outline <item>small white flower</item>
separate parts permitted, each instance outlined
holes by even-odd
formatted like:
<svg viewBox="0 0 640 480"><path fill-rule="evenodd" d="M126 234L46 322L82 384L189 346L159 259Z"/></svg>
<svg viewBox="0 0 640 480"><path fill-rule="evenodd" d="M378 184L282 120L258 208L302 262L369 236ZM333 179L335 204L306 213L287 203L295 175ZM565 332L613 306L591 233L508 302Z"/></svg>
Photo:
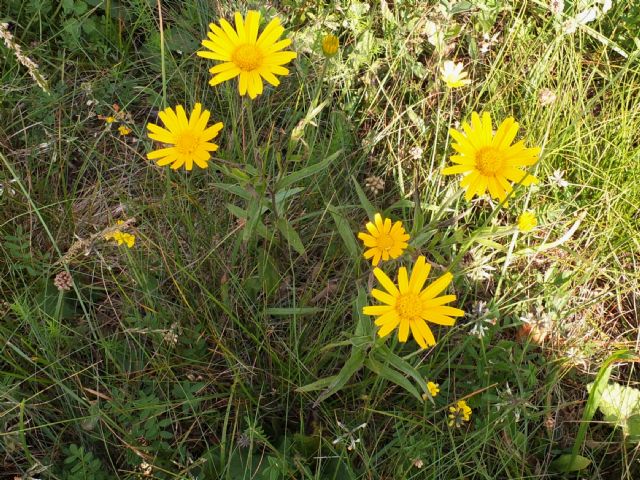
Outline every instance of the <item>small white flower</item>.
<svg viewBox="0 0 640 480"><path fill-rule="evenodd" d="M564 10L564 0L551 0L549 4L549 8L551 12L555 15L561 15Z"/></svg>
<svg viewBox="0 0 640 480"><path fill-rule="evenodd" d="M549 176L550 183L554 184L561 188L565 188L569 186L569 182L564 179L564 171L559 170L555 170L552 175Z"/></svg>
<svg viewBox="0 0 640 480"><path fill-rule="evenodd" d="M583 353L579 349L575 347L570 347L565 353L566 357L572 364L576 366L580 366L583 368L587 368L587 359Z"/></svg>
<svg viewBox="0 0 640 480"><path fill-rule="evenodd" d="M356 438L357 431L366 428L367 424L365 423L361 424L353 429L350 430L346 425L339 421L337 421L337 424L345 433L335 438L332 442L332 444L345 443L347 446L347 450L352 451L361 440L360 438Z"/></svg>
<svg viewBox="0 0 640 480"><path fill-rule="evenodd" d="M520 321L533 327L544 330L548 330L553 323L552 317L549 313L545 311L544 307L539 305L535 308L535 313L531 312L528 312L524 315L520 317Z"/></svg>
<svg viewBox="0 0 640 480"><path fill-rule="evenodd" d="M409 153L412 158L412 159L417 161L421 159L422 159L423 153L424 153L423 149L419 146L413 146L409 151Z"/></svg>
<svg viewBox="0 0 640 480"><path fill-rule="evenodd" d="M473 311L473 315L477 317L481 317L489 313L489 311L487 307L487 302L485 301L475 301L472 307Z"/></svg>
<svg viewBox="0 0 640 480"><path fill-rule="evenodd" d="M449 88L458 88L470 84L471 80L467 78L468 73L464 71L464 67L462 62L455 63L449 60L444 62L443 66L440 69L442 79Z"/></svg>
<svg viewBox="0 0 640 480"><path fill-rule="evenodd" d="M5 190L6 190L8 194L12 196L15 195L16 191L11 187L11 184L17 181L17 179L13 179L9 181L10 182L4 184L0 183L0 197L4 194Z"/></svg>
<svg viewBox="0 0 640 480"><path fill-rule="evenodd" d="M494 36L489 36L487 33L483 34L483 40L481 43L480 52L481 54L485 54L489 52L490 51L492 46L498 42L499 36L499 32L492 35Z"/></svg>
<svg viewBox="0 0 640 480"><path fill-rule="evenodd" d="M599 8L593 7L585 10L579 13L573 18L569 19L563 23L563 33L568 35L572 34L576 31L579 26L584 25L593 21L597 19L601 14Z"/></svg>
<svg viewBox="0 0 640 480"><path fill-rule="evenodd" d="M539 100L541 105L546 107L552 104L557 100L557 96L555 92L547 88L545 88L540 91L539 96Z"/></svg>
<svg viewBox="0 0 640 480"><path fill-rule="evenodd" d="M473 304L471 313L473 325L469 333L479 338L483 338L491 325L495 325L497 318L488 318L490 311L487 307L487 302L483 301L478 301Z"/></svg>
<svg viewBox="0 0 640 480"><path fill-rule="evenodd" d="M496 270L496 268L488 264L480 264L470 269L467 273L468 278L473 281L480 282L488 280L492 278L493 274L492 272Z"/></svg>
<svg viewBox="0 0 640 480"><path fill-rule="evenodd" d="M173 323L168 331L165 331L163 335L163 339L169 346L174 347L177 345L179 338L178 334L176 332L178 328L178 324L177 323Z"/></svg>

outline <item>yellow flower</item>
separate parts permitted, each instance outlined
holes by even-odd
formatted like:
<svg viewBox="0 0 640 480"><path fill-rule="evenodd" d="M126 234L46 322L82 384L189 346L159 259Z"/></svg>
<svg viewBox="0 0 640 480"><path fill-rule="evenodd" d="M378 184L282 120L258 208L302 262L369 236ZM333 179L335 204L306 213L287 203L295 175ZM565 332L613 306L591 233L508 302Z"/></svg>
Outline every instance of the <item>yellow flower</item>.
<svg viewBox="0 0 640 480"><path fill-rule="evenodd" d="M534 213L530 211L524 211L518 218L518 229L522 232L529 232L533 230L537 225L537 219Z"/></svg>
<svg viewBox="0 0 640 480"><path fill-rule="evenodd" d="M235 30L225 19L220 19L220 26L212 23L209 26L211 31L207 33L209 40L203 40L201 44L209 50L196 52L201 57L223 62L211 68L209 72L214 75L208 84L213 86L239 76L239 94L242 96L248 93L252 99L263 92L263 79L276 87L280 83L276 75L286 75L290 72L282 66L296 57L295 51L281 51L292 43L290 39L278 40L284 31L277 16L268 24L259 36L260 12L249 10L244 20L239 12L235 12Z"/></svg>
<svg viewBox="0 0 640 480"><path fill-rule="evenodd" d="M472 413L472 410L464 400L457 401L455 406L449 407L450 414L448 416L449 420L448 425L453 426L460 427L464 422L468 422Z"/></svg>
<svg viewBox="0 0 640 480"><path fill-rule="evenodd" d="M438 394L440 390L439 388L439 384L437 384L431 381L427 383L427 387L432 397L434 397Z"/></svg>
<svg viewBox="0 0 640 480"><path fill-rule="evenodd" d="M449 88L458 88L470 84L472 80L466 78L468 74L464 70L462 62L457 63L457 64L452 61L445 61L443 66L440 68L442 79Z"/></svg>
<svg viewBox="0 0 640 480"><path fill-rule="evenodd" d="M423 400L432 399L436 396L437 396L440 391L439 386L439 384L430 381L428 382L427 383L427 391L429 392L422 395Z"/></svg>
<svg viewBox="0 0 640 480"><path fill-rule="evenodd" d="M401 221L396 221L393 227L390 219L384 219L378 212L374 217L374 223L368 222L366 227L370 234L362 232L358 233L358 238L362 240L365 246L370 248L364 252L364 259L372 258L372 265L377 266L381 260L386 261L390 258L394 259L400 256L407 247L407 241L410 237L405 231L402 225Z"/></svg>
<svg viewBox="0 0 640 480"><path fill-rule="evenodd" d="M372 290L371 295L385 305L367 306L363 308L364 315L377 316L375 323L379 327L378 336L384 337L391 333L394 329L399 328L399 342L406 342L410 330L417 343L423 348L435 345L436 341L427 323L428 322L451 327L455 322L454 317L463 316L464 312L459 309L443 305L456 299L456 295L448 295L437 297L450 283L452 279L452 274L447 272L424 289L423 288L430 271L430 266L426 261L424 256L420 256L415 264L409 279L406 267L399 268L398 283L397 287L381 269L377 268L372 271L386 292L376 289Z"/></svg>
<svg viewBox="0 0 640 480"><path fill-rule="evenodd" d="M105 121L108 125L116 121L115 117L111 116L109 116L105 118Z"/></svg>
<svg viewBox="0 0 640 480"><path fill-rule="evenodd" d="M121 125L118 129L119 133L124 136L129 134L131 133L131 129L130 129L125 126Z"/></svg>
<svg viewBox="0 0 640 480"><path fill-rule="evenodd" d="M324 54L328 57L334 56L338 52L339 46L339 39L335 35L329 34L322 39L322 50Z"/></svg>
<svg viewBox="0 0 640 480"><path fill-rule="evenodd" d="M192 170L194 162L199 168L207 168L210 152L218 150L218 145L209 141L217 136L223 125L221 121L208 128L206 127L211 113L207 110L202 111L202 106L197 102L188 120L183 106L178 105L174 110L170 107L160 112L159 116L166 128L150 123L147 126L150 138L172 146L155 150L147 154L147 158L156 161L159 166L171 165L172 170L178 169L184 165L187 170Z"/></svg>
<svg viewBox="0 0 640 480"><path fill-rule="evenodd" d="M119 246L125 244L126 244L128 248L132 248L135 243L135 236L131 234L122 232L117 230L104 236L105 240L115 240Z"/></svg>
<svg viewBox="0 0 640 480"><path fill-rule="evenodd" d="M135 236L131 234L118 232L113 238L117 241L118 245L126 244L128 248L132 248L134 246L135 242Z"/></svg>
<svg viewBox="0 0 640 480"><path fill-rule="evenodd" d="M530 148L524 146L524 140L511 145L517 133L519 126L511 116L501 123L494 135L489 113L482 113L482 120L477 112L472 113L471 127L466 121L462 125L464 133L454 129L450 129L450 134L456 142L451 145L460 155L451 155L451 161L457 165L447 167L442 171L442 175L461 174L465 175L459 184L466 189L465 199L470 200L474 195L483 196L487 188L491 197L504 201L512 189L511 181L527 186L539 181L534 177L519 168L537 163L540 147Z"/></svg>

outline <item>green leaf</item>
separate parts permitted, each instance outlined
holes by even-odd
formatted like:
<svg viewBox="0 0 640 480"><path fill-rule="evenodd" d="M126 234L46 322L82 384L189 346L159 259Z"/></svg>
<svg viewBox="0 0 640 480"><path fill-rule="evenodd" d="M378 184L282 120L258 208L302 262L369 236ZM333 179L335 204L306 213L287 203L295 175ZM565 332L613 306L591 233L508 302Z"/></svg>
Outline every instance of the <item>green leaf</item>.
<svg viewBox="0 0 640 480"><path fill-rule="evenodd" d="M297 187L289 189L278 191L275 196L275 201L277 206L279 210L282 210L282 207L285 200L296 195L305 189L302 187Z"/></svg>
<svg viewBox="0 0 640 480"><path fill-rule="evenodd" d="M591 464L591 460L585 457L578 455L574 457L571 453L567 453L561 455L553 461L551 462L550 467L553 470L560 473L565 473L582 470L582 469L586 468Z"/></svg>
<svg viewBox="0 0 640 480"><path fill-rule="evenodd" d="M245 200L249 201L253 197L252 193L248 190L238 185L221 183L214 183L213 186L237 196Z"/></svg>
<svg viewBox="0 0 640 480"><path fill-rule="evenodd" d="M406 361L391 351L391 350L388 346L383 344L378 347L376 354L381 355L384 360L379 358L379 360L388 362L391 365L397 370L406 375L412 377L425 393L427 390L426 381L420 373L411 365Z"/></svg>
<svg viewBox="0 0 640 480"><path fill-rule="evenodd" d="M610 383L602 388L598 405L598 407L604 416L604 420L613 424L613 426L622 428L624 435L632 441L640 441L640 390L632 387L620 385L616 383ZM590 394L594 384L590 384L586 386Z"/></svg>
<svg viewBox="0 0 640 480"><path fill-rule="evenodd" d="M248 216L248 212L241 208L235 205L231 204L227 204L226 206L229 211L236 217L242 219L247 220ZM258 220L254 228L257 234L266 239L269 240L271 239L271 235L262 221Z"/></svg>
<svg viewBox="0 0 640 480"><path fill-rule="evenodd" d="M255 229L257 228L258 223L261 223L262 206L260 200L254 198L249 201L247 212L247 221L244 227L243 232L243 242L248 242L251 238Z"/></svg>
<svg viewBox="0 0 640 480"><path fill-rule="evenodd" d="M83 1L79 0L81 1L76 1L73 8L74 13L76 16L80 16L85 13L88 9L88 5Z"/></svg>
<svg viewBox="0 0 640 480"><path fill-rule="evenodd" d="M350 357L340 371L334 378L332 382L328 386L319 396L313 404L315 409L322 401L341 390L355 373L362 368L365 360L365 353L363 348L353 348Z"/></svg>
<svg viewBox="0 0 640 480"><path fill-rule="evenodd" d="M392 369L386 364L379 362L371 355L365 362L365 366L381 377L386 379L399 386L412 395L419 401L422 402L422 396L410 381L408 380L397 371Z"/></svg>
<svg viewBox="0 0 640 480"><path fill-rule="evenodd" d="M338 157L343 151L339 150L320 162L306 167L291 173L278 181L276 186L276 190L280 190L288 187L310 176L318 174L330 166Z"/></svg>
<svg viewBox="0 0 640 480"><path fill-rule="evenodd" d="M357 244L351 228L348 222L336 208L332 206L328 206L327 209L333 218L337 228L338 232L342 239L349 253L353 259L357 259L360 255L358 246Z"/></svg>
<svg viewBox="0 0 640 480"><path fill-rule="evenodd" d="M64 13L68 15L69 14L73 12L74 8L74 0L62 0L62 5Z"/></svg>
<svg viewBox="0 0 640 480"><path fill-rule="evenodd" d="M327 388L338 378L337 374L332 376L326 377L301 387L296 388L296 392L305 393L320 390Z"/></svg>
<svg viewBox="0 0 640 480"><path fill-rule="evenodd" d="M589 396L583 413L582 422L579 428L574 445L572 449L572 455L576 458L586 437L588 425L594 415L610 376L613 363L617 361L635 359L636 357L626 350L622 350L613 353L607 358L601 367L595 379L589 392Z"/></svg>
<svg viewBox="0 0 640 480"><path fill-rule="evenodd" d="M354 316L357 320L355 332L355 337L362 336L371 337L373 333L373 325L368 316L363 314L363 307L367 305L368 296L364 288L359 287L357 296L354 305Z"/></svg>
<svg viewBox="0 0 640 480"><path fill-rule="evenodd" d="M299 235L287 220L283 218L279 218L276 223L277 227L283 235L289 245L300 255L304 257L306 256L306 252L302 241Z"/></svg>
<svg viewBox="0 0 640 480"><path fill-rule="evenodd" d="M357 181L354 176L351 176L352 181L357 194L360 201L361 205L366 212L369 218L373 218L377 212L376 208L371 204L366 195Z"/></svg>
<svg viewBox="0 0 640 480"><path fill-rule="evenodd" d="M304 131L306 127L310 124L315 126L316 125L313 120L323 109L328 103L328 100L325 100L319 105L309 111L306 115L296 126L293 130L291 134L290 149L293 150L293 146L302 139L304 135Z"/></svg>
<svg viewBox="0 0 640 480"><path fill-rule="evenodd" d="M449 14L453 15L457 14L464 13L471 11L474 7L473 3L467 0L462 0L452 5L449 10Z"/></svg>

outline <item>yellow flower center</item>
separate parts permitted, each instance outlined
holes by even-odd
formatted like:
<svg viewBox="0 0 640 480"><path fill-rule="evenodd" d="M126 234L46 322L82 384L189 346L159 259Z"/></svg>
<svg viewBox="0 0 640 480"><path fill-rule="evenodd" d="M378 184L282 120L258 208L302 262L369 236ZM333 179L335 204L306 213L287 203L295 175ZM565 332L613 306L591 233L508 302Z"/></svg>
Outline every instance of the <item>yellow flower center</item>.
<svg viewBox="0 0 640 480"><path fill-rule="evenodd" d="M244 71L250 71L254 70L262 65L264 56L260 50L256 45L248 44L244 44L235 48L231 56L232 62L239 68Z"/></svg>
<svg viewBox="0 0 640 480"><path fill-rule="evenodd" d="M178 135L175 143L175 147L180 154L188 155L192 155L197 149L199 145L199 137L188 131L184 131Z"/></svg>
<svg viewBox="0 0 640 480"><path fill-rule="evenodd" d="M500 151L492 147L481 147L476 153L476 167L484 176L493 176L503 168L503 157Z"/></svg>
<svg viewBox="0 0 640 480"><path fill-rule="evenodd" d="M377 239L377 247L383 250L388 250L392 248L394 244L394 240L390 235L386 234L381 234Z"/></svg>
<svg viewBox="0 0 640 480"><path fill-rule="evenodd" d="M395 307L400 317L411 321L415 321L421 319L422 309L422 302L418 294L410 292L411 293L406 293L398 297Z"/></svg>

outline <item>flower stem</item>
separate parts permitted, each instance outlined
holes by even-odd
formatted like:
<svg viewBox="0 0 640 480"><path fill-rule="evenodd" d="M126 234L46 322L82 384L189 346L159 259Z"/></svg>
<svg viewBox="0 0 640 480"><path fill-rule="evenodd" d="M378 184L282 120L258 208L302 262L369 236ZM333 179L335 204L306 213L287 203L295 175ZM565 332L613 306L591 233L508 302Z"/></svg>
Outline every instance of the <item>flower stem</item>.
<svg viewBox="0 0 640 480"><path fill-rule="evenodd" d="M160 48L161 66L162 88L163 107L166 107L167 103L166 80L165 53L164 33L162 9L161 0L157 0L158 18L159 22L160 38Z"/></svg>
<svg viewBox="0 0 640 480"><path fill-rule="evenodd" d="M253 152L255 166L261 170L262 170L262 166L258 152L258 142L252 108L252 101L246 97L243 98L245 105L245 109L247 117L247 121L249 125L250 135L250 147Z"/></svg>

